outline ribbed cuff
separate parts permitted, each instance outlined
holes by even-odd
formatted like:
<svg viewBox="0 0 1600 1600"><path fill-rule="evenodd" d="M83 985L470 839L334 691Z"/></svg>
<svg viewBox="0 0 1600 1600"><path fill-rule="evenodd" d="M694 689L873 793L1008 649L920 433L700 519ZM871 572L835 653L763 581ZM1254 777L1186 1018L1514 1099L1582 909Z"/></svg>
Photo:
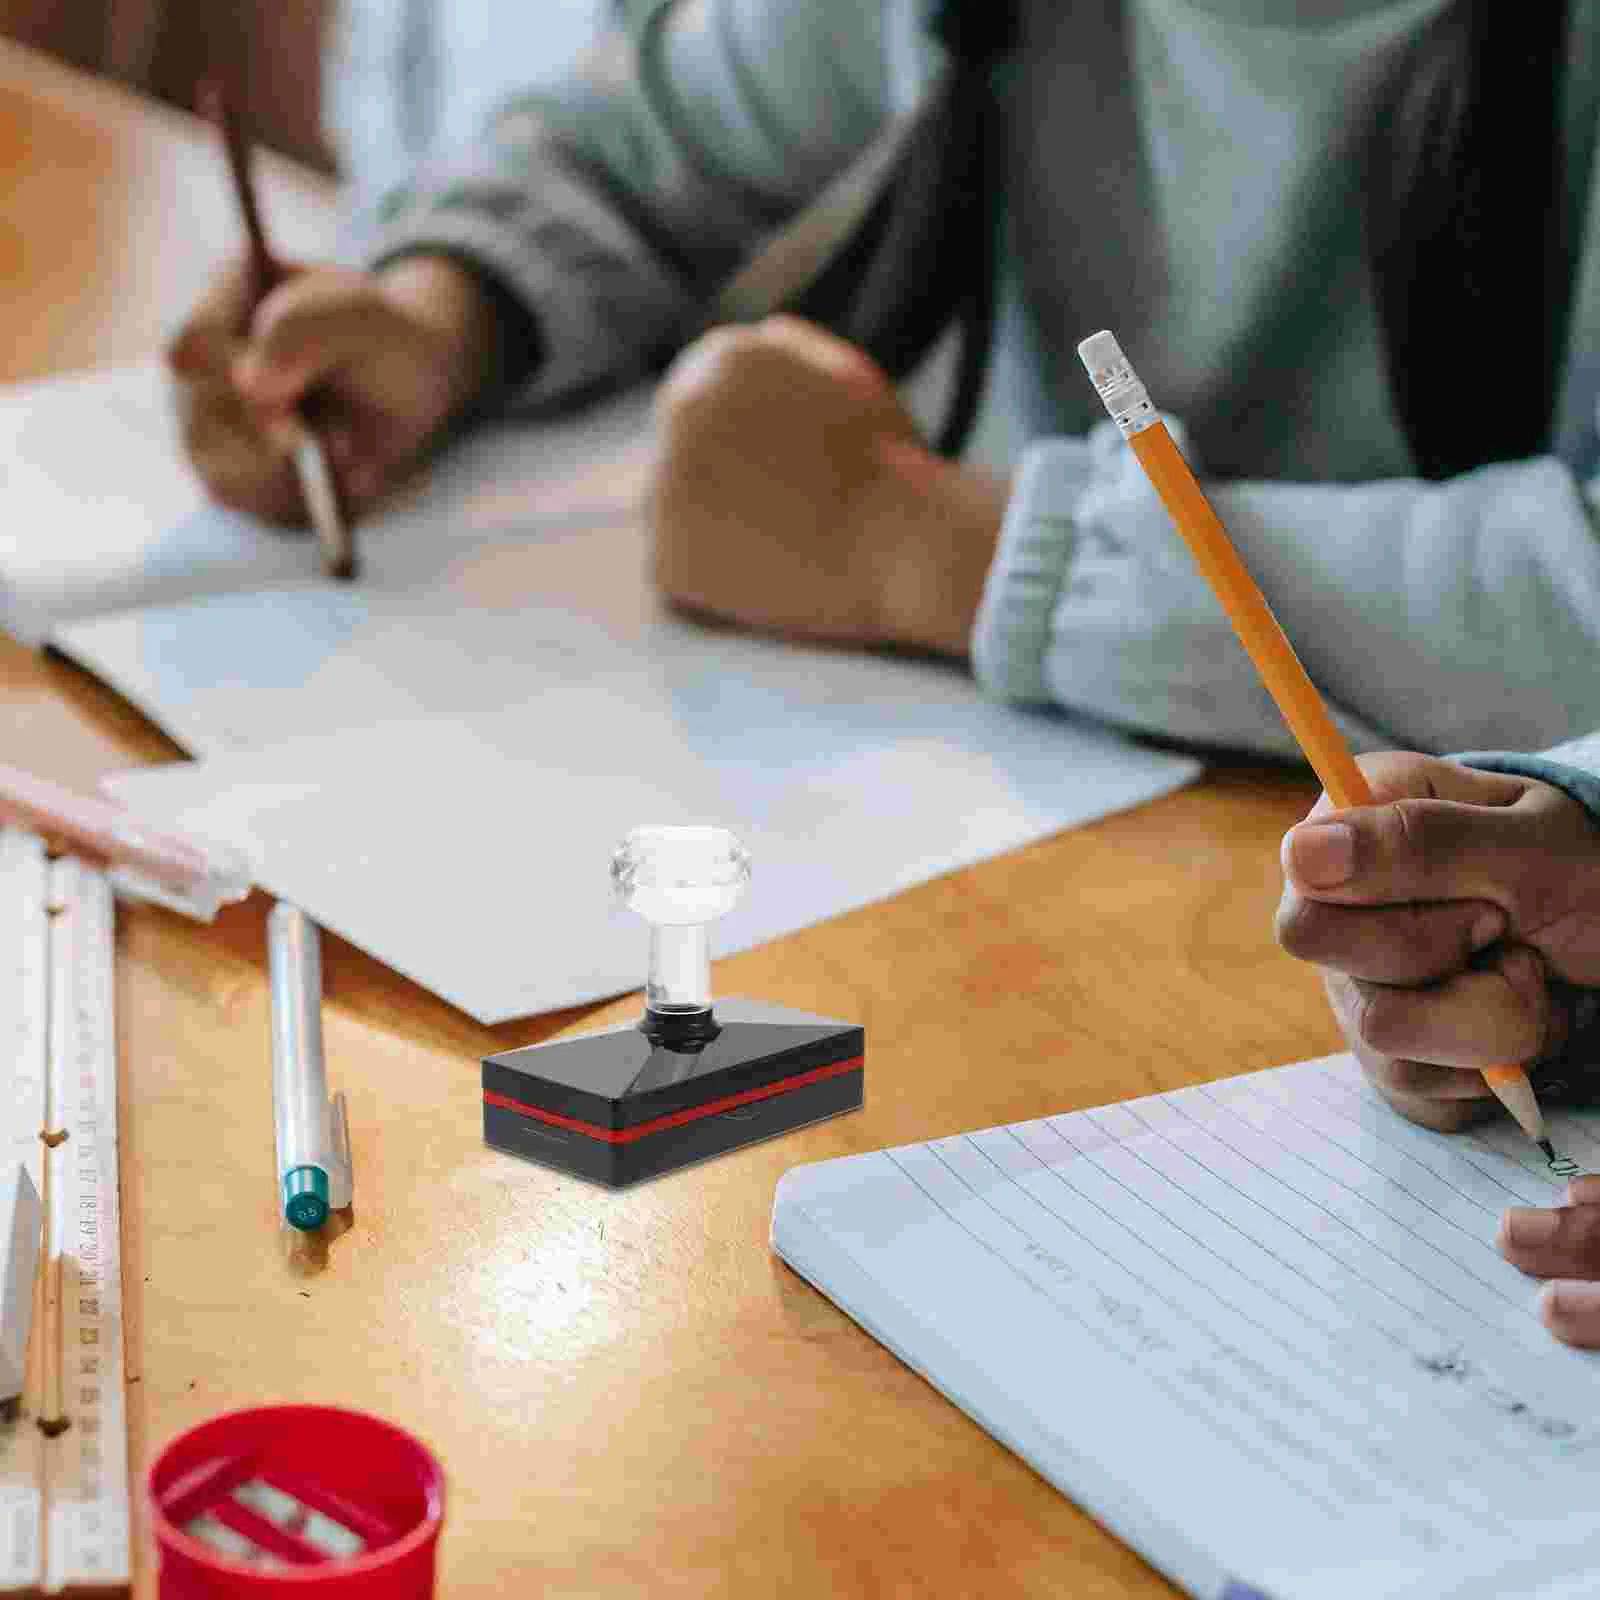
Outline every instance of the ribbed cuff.
<svg viewBox="0 0 1600 1600"><path fill-rule="evenodd" d="M971 655L978 684L986 694L1003 701L1045 704L1054 701L1043 666L1051 640L1053 615L1077 545L1075 508L1094 471L1089 441L1081 438L1054 438L1031 445L1022 457L974 626Z"/></svg>
<svg viewBox="0 0 1600 1600"><path fill-rule="evenodd" d="M1540 754L1513 752L1468 752L1451 755L1450 759L1459 764L1483 770L1527 777L1548 783L1563 790L1600 822L1600 734L1590 734L1554 747Z"/></svg>

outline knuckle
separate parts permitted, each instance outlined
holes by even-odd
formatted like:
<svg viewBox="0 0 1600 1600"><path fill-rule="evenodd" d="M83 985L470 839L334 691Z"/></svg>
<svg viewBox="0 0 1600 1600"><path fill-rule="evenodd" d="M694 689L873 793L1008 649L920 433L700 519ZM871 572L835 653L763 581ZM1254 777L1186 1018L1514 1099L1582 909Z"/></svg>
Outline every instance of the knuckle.
<svg viewBox="0 0 1600 1600"><path fill-rule="evenodd" d="M1330 919L1326 912L1327 908L1304 898L1287 887L1274 914L1274 932L1277 943L1288 954L1300 960L1315 962L1329 951Z"/></svg>
<svg viewBox="0 0 1600 1600"><path fill-rule="evenodd" d="M1292 890L1286 889L1274 913L1274 935L1276 943L1288 954L1304 960L1307 954L1305 903Z"/></svg>
<svg viewBox="0 0 1600 1600"><path fill-rule="evenodd" d="M757 326L762 329L811 335L826 339L835 337L819 324L808 319L793 311L781 310L764 317Z"/></svg>
<svg viewBox="0 0 1600 1600"><path fill-rule="evenodd" d="M1581 1259L1594 1270L1600 1271L1600 1207L1591 1204L1563 1208L1557 1213L1560 1217L1560 1230L1557 1237L1561 1247Z"/></svg>
<svg viewBox="0 0 1600 1600"><path fill-rule="evenodd" d="M728 384L730 372L740 363L749 361L749 343L752 336L746 328L718 327L704 334L680 351L668 369L657 392L657 408L669 420L702 406L714 398Z"/></svg>
<svg viewBox="0 0 1600 1600"><path fill-rule="evenodd" d="M1435 758L1413 751L1389 750L1359 755L1356 760L1375 795L1400 797L1421 795L1430 796L1434 792L1430 774Z"/></svg>
<svg viewBox="0 0 1600 1600"><path fill-rule="evenodd" d="M1431 1099L1418 1097L1394 1103L1398 1110L1410 1120L1435 1132L1452 1133L1460 1131L1477 1123L1492 1114L1492 1108L1474 1100Z"/></svg>
<svg viewBox="0 0 1600 1600"><path fill-rule="evenodd" d="M1386 1097L1402 1093L1392 1082L1394 1062L1376 1055L1355 1043L1354 1053L1364 1075L1372 1086Z"/></svg>
<svg viewBox="0 0 1600 1600"><path fill-rule="evenodd" d="M1357 1046L1355 1053L1365 1076L1390 1107L1409 1121L1437 1132L1455 1132L1472 1125L1492 1113L1493 1101L1444 1097L1430 1092L1434 1082L1426 1065L1407 1060L1378 1056Z"/></svg>
<svg viewBox="0 0 1600 1600"><path fill-rule="evenodd" d="M1386 1094L1406 1092L1397 1086L1395 1079L1398 1062L1371 1051L1358 1040L1352 1038L1350 1042L1352 1051L1364 1075L1375 1087Z"/></svg>
<svg viewBox="0 0 1600 1600"><path fill-rule="evenodd" d="M1399 799L1388 803L1382 810L1387 822L1383 829L1385 845L1396 862L1404 865L1406 876L1425 880L1432 864L1430 857L1430 834L1427 809L1413 799Z"/></svg>
<svg viewBox="0 0 1600 1600"><path fill-rule="evenodd" d="M1383 1056L1394 1056L1400 1052L1406 1040L1405 1027L1405 1010L1401 997L1378 985L1353 982L1349 988L1349 1023L1356 1037L1371 1050Z"/></svg>
<svg viewBox="0 0 1600 1600"><path fill-rule="evenodd" d="M715 331L723 335L714 346L713 374L721 383L732 384L763 378L792 359L786 346L770 338L758 327L742 325Z"/></svg>
<svg viewBox="0 0 1600 1600"><path fill-rule="evenodd" d="M1368 1050L1367 1055L1371 1075L1378 1086L1392 1094L1415 1099L1426 1099L1431 1102L1439 1097L1429 1095L1430 1077L1421 1064L1408 1058L1384 1056Z"/></svg>
<svg viewBox="0 0 1600 1600"><path fill-rule="evenodd" d="M253 340L270 354L280 356L297 349L308 341L334 331L364 311L359 274L353 284L345 273L331 269L318 269L292 277L275 288L261 302L250 325Z"/></svg>

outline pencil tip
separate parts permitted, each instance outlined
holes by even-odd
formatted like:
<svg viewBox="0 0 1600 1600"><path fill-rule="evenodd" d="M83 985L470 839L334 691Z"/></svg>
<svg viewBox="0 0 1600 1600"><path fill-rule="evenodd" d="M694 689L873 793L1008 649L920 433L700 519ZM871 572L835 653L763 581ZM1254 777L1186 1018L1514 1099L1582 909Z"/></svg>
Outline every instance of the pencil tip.
<svg viewBox="0 0 1600 1600"><path fill-rule="evenodd" d="M1554 1163L1556 1158L1552 1142L1547 1138L1542 1138L1537 1141L1538 1146L1544 1154L1549 1162Z"/></svg>

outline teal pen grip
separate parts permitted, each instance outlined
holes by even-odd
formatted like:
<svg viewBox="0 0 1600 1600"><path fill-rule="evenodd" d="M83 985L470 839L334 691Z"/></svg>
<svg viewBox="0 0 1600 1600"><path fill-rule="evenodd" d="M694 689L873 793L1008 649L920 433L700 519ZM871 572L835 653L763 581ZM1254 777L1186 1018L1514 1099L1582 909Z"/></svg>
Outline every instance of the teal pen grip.
<svg viewBox="0 0 1600 1600"><path fill-rule="evenodd" d="M300 1166L287 1171L282 1178L283 1215L286 1223L301 1231L313 1231L323 1225L329 1213L329 1187L327 1174L318 1166Z"/></svg>

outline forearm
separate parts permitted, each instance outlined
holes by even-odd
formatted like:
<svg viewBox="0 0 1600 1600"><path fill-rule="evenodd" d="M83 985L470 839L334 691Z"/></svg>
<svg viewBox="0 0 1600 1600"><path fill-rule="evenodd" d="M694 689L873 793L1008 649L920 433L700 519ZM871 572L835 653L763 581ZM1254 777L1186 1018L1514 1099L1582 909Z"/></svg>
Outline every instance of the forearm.
<svg viewBox="0 0 1600 1600"><path fill-rule="evenodd" d="M386 199L365 256L374 265L403 253L444 252L470 262L514 294L543 332L542 360L517 398L532 403L641 371L676 345L707 295L772 227L800 206L869 139L883 112L883 66L877 7L827 0L796 9L732 0L708 0L707 5L664 7L637 52L618 29L563 84L509 101L475 144Z"/></svg>

